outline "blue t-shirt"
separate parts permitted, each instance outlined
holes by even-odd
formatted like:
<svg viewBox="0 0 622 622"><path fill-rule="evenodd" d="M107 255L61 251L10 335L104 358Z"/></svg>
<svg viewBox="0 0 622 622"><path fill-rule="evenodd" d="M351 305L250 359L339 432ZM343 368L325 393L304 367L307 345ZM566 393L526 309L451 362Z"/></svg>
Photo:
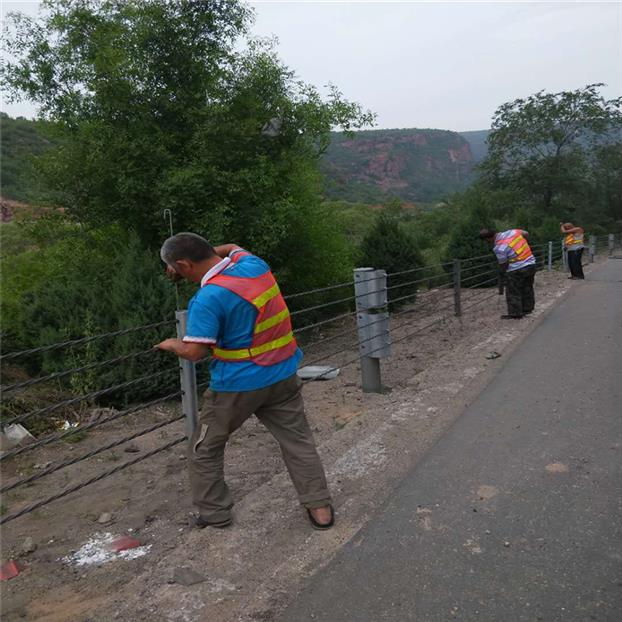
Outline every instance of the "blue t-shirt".
<svg viewBox="0 0 622 622"><path fill-rule="evenodd" d="M200 288L190 301L188 309L188 320L184 342L217 343L219 347L226 349L237 349L251 346L256 318L258 313L255 307L233 292L217 285L210 285L209 281ZM268 366L259 365L250 361L240 361L232 362L213 359L210 365L210 389L216 392L239 392L257 390L274 384L291 376L296 372L302 353L298 348L296 353L282 362ZM245 254L230 263L221 273L229 276L250 277L257 277L269 271L269 266L261 259L255 256Z"/></svg>

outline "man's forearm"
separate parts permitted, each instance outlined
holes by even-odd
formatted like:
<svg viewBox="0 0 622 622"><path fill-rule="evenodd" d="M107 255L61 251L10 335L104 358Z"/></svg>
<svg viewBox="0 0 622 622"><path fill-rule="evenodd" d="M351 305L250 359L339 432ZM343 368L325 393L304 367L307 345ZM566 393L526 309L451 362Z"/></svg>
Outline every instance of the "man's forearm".
<svg viewBox="0 0 622 622"><path fill-rule="evenodd" d="M210 345L206 344L200 344L192 342L185 342L180 339L168 339L155 346L162 350L170 352L181 358L195 362L205 358L209 352Z"/></svg>

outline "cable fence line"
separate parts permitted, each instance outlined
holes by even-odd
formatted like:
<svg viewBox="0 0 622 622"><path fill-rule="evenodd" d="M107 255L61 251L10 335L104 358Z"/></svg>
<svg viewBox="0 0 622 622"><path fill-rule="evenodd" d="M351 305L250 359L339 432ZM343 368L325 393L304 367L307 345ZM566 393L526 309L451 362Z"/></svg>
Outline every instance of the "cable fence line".
<svg viewBox="0 0 622 622"><path fill-rule="evenodd" d="M339 367L330 365L305 383L323 378L331 372L359 362L361 370L361 385L364 392L381 391L380 360L389 356L391 347L441 323L461 318L463 313L501 294L489 289L503 279L493 254L404 269L390 273L370 268L355 269L353 281L284 296L288 300L352 287L351 295L293 310L289 317L300 318L304 314L340 305L349 307L348 311L333 309L333 315L305 325L296 326L293 331L297 336L325 327L329 332L309 341L308 348L322 348L322 352L304 365L311 366L346 354L346 359ZM165 419L133 431L122 438L110 440L79 454L46 466L39 472L30 474L3 485L0 492L6 493L39 481L52 474L95 457L131 441L185 420L186 434L158 448L79 483L73 484L61 491L2 518L0 524L15 519L161 452L191 437L197 420L198 388L207 383L197 383L197 364L181 361L178 365L80 395L0 421L3 428L39 416L44 416L83 402L96 402L98 398L153 380L159 380L172 372L180 372L180 389L162 396L37 439L29 444L12 448L0 454L0 460L17 457L166 402L181 398L181 412ZM41 383L58 381L73 375L118 365L158 351L151 349L120 355L5 385L3 391L27 390ZM2 362L35 353L68 348L100 339L177 324L178 337L184 336L186 311L178 311L175 319L11 353L0 358ZM539 270L558 268L566 257L563 248L558 242L531 246ZM609 236L604 239L593 238L591 248L598 254L605 246L612 248ZM387 279L411 274L416 277L401 283L387 284ZM405 289L405 295L391 297ZM329 349L324 346L339 341ZM341 327L331 325L343 321Z"/></svg>
<svg viewBox="0 0 622 622"><path fill-rule="evenodd" d="M72 465L124 444L130 441L179 421L183 419L185 415L181 414L162 422L157 423L129 435L121 439L108 443L82 455L63 462L46 468L41 471L30 476L6 485L0 488L0 493L4 493L19 487L33 482L39 479Z"/></svg>
<svg viewBox="0 0 622 622"><path fill-rule="evenodd" d="M67 438L78 433L84 433L106 423L111 422L135 413L182 396L182 391L176 391L146 403L131 407L122 411L118 411L110 415L98 418L97 420L86 424L70 428L60 433L39 439L32 443L6 451L0 456L0 460L4 460L36 449Z"/></svg>
<svg viewBox="0 0 622 622"><path fill-rule="evenodd" d="M35 385L43 382L47 382L59 379L68 375L80 373L98 368L116 364L155 352L153 348L148 349L138 352L120 356L100 362L96 362L60 372L55 372L42 377L35 378L0 387L1 391L5 392Z"/></svg>
<svg viewBox="0 0 622 622"><path fill-rule="evenodd" d="M293 331L294 334L298 334L302 332L316 328L339 320L346 319L355 315L356 315L356 312L348 312L329 319L319 321L312 324L303 326L295 329Z"/></svg>
<svg viewBox="0 0 622 622"><path fill-rule="evenodd" d="M443 262L435 264L430 264L428 265L400 271L389 273L385 276L390 277L397 276L425 270L438 267L443 268L443 267L451 265L451 262Z"/></svg>
<svg viewBox="0 0 622 622"><path fill-rule="evenodd" d="M32 417L38 416L47 415L60 409L82 402L102 396L116 390L125 389L144 381L153 379L175 371L178 368L171 368L143 376L117 385L78 396L44 408L19 415L9 419L3 422L3 426L20 423Z"/></svg>
<svg viewBox="0 0 622 622"><path fill-rule="evenodd" d="M17 512L0 517L0 525L1 525L34 511L52 502L60 499L85 487L102 480L144 460L148 459L185 441L187 437L183 435L159 447L133 459L125 462L98 475L67 488L60 492L28 506Z"/></svg>
<svg viewBox="0 0 622 622"><path fill-rule="evenodd" d="M0 361L10 360L37 353L45 352L61 348L72 347L107 338L116 337L139 331L152 329L167 325L175 324L177 320L164 320L162 321L135 327L128 328L98 335L80 338L37 347L15 352L0 355Z"/></svg>
<svg viewBox="0 0 622 622"><path fill-rule="evenodd" d="M309 348L313 348L319 345L322 345L327 342L333 341L343 336L358 332L359 328L357 327L353 327L320 340L312 342L308 346ZM408 308L391 314L392 318L398 317L404 314L418 312L432 308L430 305L416 308ZM321 358L305 364L312 365L333 355L347 350L345 349L324 356ZM382 323L385 320L378 320L367 325L367 327ZM453 302L452 304L439 308L442 309L453 307ZM355 345L366 342L365 341L357 341ZM436 293L434 289L429 293ZM400 326L394 327L392 329L400 328ZM434 310L437 312L438 308Z"/></svg>

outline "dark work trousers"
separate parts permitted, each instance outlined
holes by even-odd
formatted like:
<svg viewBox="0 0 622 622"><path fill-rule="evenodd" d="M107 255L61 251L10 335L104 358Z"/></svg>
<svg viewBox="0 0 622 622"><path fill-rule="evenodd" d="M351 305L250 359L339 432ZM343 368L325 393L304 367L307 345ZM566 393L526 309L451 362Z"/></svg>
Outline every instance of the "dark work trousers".
<svg viewBox="0 0 622 622"><path fill-rule="evenodd" d="M572 277L582 279L584 279L584 275L582 267L582 260L583 248L576 250L568 250L567 252L568 264Z"/></svg>
<svg viewBox="0 0 622 622"><path fill-rule="evenodd" d="M206 391L198 426L189 451L189 467L191 488L194 502L202 517L214 522L230 519L233 499L224 479L224 453L229 436L254 414L272 434L279 443L284 461L297 492L300 503L307 508L319 508L330 504L331 500L323 467L317 452L311 429L306 419L301 391L302 380L295 374L289 378L262 389L243 392L218 392Z"/></svg>
<svg viewBox="0 0 622 622"><path fill-rule="evenodd" d="M521 316L532 311L535 305L534 290L535 264L521 269L506 272L506 298L509 316Z"/></svg>

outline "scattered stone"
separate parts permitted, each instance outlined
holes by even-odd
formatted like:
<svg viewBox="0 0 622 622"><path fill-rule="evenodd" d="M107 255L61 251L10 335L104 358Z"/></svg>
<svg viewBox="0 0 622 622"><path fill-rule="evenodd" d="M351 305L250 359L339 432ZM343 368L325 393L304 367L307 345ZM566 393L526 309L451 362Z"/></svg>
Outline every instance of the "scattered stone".
<svg viewBox="0 0 622 622"><path fill-rule="evenodd" d="M176 583L187 587L199 583L203 582L207 579L203 575L190 568L181 567L183 568L176 568L173 573L171 583Z"/></svg>
<svg viewBox="0 0 622 622"><path fill-rule="evenodd" d="M504 541L504 547L506 547L506 548L510 546L510 542L508 541Z"/></svg>
<svg viewBox="0 0 622 622"><path fill-rule="evenodd" d="M546 465L545 470L549 473L563 473L568 472L569 468L566 464L560 462L557 462Z"/></svg>
<svg viewBox="0 0 622 622"><path fill-rule="evenodd" d="M124 452L129 453L136 453L140 452L140 447L135 443L130 443L124 448Z"/></svg>
<svg viewBox="0 0 622 622"><path fill-rule="evenodd" d="M492 534L491 533L491 531L489 530L485 530L485 534L488 535Z"/></svg>
<svg viewBox="0 0 622 622"><path fill-rule="evenodd" d="M97 522L101 524L105 524L111 522L112 520L112 514L108 512L105 512L101 513L97 520Z"/></svg>
<svg viewBox="0 0 622 622"><path fill-rule="evenodd" d="M36 463L33 467L34 470L44 470L48 468L52 463L53 462L47 462L43 463Z"/></svg>
<svg viewBox="0 0 622 622"><path fill-rule="evenodd" d="M501 357L501 354L495 351L491 351L485 358L489 360L497 359L497 358Z"/></svg>
<svg viewBox="0 0 622 622"><path fill-rule="evenodd" d="M499 491L497 487L490 485L480 485L477 490L477 494L479 498L479 500L483 501L487 501L491 499L498 494Z"/></svg>
<svg viewBox="0 0 622 622"><path fill-rule="evenodd" d="M182 461L187 460L187 456L184 454L180 454L178 457L179 460Z"/></svg>
<svg viewBox="0 0 622 622"><path fill-rule="evenodd" d="M37 549L37 546L32 537L30 537L30 536L26 538L22 544L22 552L25 554L29 554L33 552Z"/></svg>

